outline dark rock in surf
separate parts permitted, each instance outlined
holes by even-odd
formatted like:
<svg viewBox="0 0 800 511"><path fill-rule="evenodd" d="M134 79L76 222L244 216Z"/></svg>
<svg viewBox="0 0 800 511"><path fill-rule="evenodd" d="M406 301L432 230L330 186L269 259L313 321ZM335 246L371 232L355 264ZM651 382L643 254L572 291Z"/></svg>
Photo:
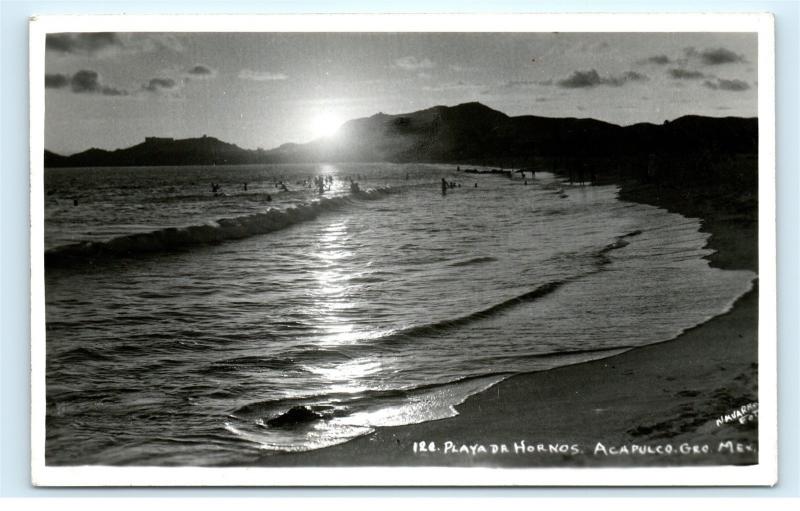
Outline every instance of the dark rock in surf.
<svg viewBox="0 0 800 511"><path fill-rule="evenodd" d="M305 406L295 406L286 412L265 422L267 425L273 427L290 427L315 421L316 420L322 417L322 415L313 411L309 408Z"/></svg>

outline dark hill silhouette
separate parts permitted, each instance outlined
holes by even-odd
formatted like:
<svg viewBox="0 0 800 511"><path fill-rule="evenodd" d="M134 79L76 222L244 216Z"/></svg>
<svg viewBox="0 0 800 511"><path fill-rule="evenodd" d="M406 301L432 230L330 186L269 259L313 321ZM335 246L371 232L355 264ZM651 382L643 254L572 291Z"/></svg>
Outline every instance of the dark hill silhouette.
<svg viewBox="0 0 800 511"><path fill-rule="evenodd" d="M49 160L53 166L72 166L76 167L93 166L138 166L161 165L203 165L257 163L259 155L264 152L246 150L213 137L204 136L198 138L180 139L149 137L143 142L132 147L110 151L94 148L66 157L46 152L45 167Z"/></svg>
<svg viewBox="0 0 800 511"><path fill-rule="evenodd" d="M68 166L69 157L60 155L47 150L44 150L44 167L59 167Z"/></svg>
<svg viewBox="0 0 800 511"><path fill-rule="evenodd" d="M93 149L66 157L45 151L45 167L180 165L197 165L339 161L437 162L466 163L507 163L523 165L534 158L626 158L652 154L685 156L699 153L754 154L757 148L757 119L751 118L685 116L660 125L643 123L623 127L592 119L538 117L531 115L512 117L475 102L450 107L440 106L405 114L391 115L382 113L346 122L335 136L302 144L285 144L269 151L249 150L209 137L176 140L150 137L141 144L113 151Z"/></svg>

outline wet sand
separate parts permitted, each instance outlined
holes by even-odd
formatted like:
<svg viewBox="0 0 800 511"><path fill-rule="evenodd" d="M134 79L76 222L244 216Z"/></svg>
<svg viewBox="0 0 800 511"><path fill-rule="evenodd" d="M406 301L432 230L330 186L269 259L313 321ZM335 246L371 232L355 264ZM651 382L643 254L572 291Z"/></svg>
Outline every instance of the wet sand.
<svg viewBox="0 0 800 511"><path fill-rule="evenodd" d="M382 465L405 466L646 466L754 464L758 462L757 379L758 284L736 302L730 311L683 333L674 340L632 350L610 358L544 371L513 376L457 406L457 417L398 427L382 427L373 433L336 446L309 452L263 456L259 463L274 466L373 466ZM705 230L713 233L708 246L720 251L709 258L714 267L757 270L755 242L758 227L752 210L741 207L736 196L719 193L702 203L689 194L624 183L621 198L654 204L690 216L701 216Z"/></svg>

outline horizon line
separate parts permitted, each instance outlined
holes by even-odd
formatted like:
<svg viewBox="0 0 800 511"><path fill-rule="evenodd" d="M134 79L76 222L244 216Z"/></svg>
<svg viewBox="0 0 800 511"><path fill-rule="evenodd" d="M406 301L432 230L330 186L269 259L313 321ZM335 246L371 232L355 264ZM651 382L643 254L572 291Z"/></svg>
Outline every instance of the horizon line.
<svg viewBox="0 0 800 511"><path fill-rule="evenodd" d="M700 117L722 119L726 118L749 119L758 119L758 116L714 116L695 114L684 114L670 119L666 119L661 124L645 121L636 122L628 124L619 124L592 117L580 117L570 116L560 117L526 114L511 116L500 110L491 107L479 101L469 101L452 105L439 104L409 112L393 113L387 113L380 111L368 116L349 119L343 122L337 130L349 122L371 118L381 114L392 117L408 115L437 108L455 108L466 105L476 104L507 116L512 119L523 117L535 117L549 119L556 119L591 120L623 128L642 124L658 126L686 117ZM212 138L222 142L234 145L240 149L250 151L260 151L269 152L290 144L300 145L312 143L330 137L319 137L303 142L288 141L267 149L259 147L253 148L243 147L234 142L230 142L216 136L205 133L201 135L178 138L172 136L148 135L140 142L124 147L118 147L109 149L93 146L67 154L56 152L45 147L44 151L58 156L69 157L92 150L113 151L127 149L145 142L150 138L178 141L208 138Z"/></svg>

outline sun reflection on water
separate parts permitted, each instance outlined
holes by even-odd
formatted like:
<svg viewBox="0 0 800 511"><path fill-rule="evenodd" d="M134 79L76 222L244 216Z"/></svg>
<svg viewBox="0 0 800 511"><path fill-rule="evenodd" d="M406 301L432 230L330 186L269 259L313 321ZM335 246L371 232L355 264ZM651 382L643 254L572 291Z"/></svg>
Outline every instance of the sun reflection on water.
<svg viewBox="0 0 800 511"><path fill-rule="evenodd" d="M349 237L347 220L334 221L325 227L311 256L319 262L319 269L313 273L317 285L313 291L314 307L317 312L319 333L313 340L320 347L329 349L337 346L352 345L380 334L353 323L343 312L356 306L355 301L359 285L350 281L354 273L351 267L355 253L348 245ZM323 377L330 383L328 390L332 392L359 392L367 389L361 383L365 377L380 372L382 367L381 361L372 358L358 358L343 363L307 365L303 367L308 371Z"/></svg>
<svg viewBox="0 0 800 511"><path fill-rule="evenodd" d="M314 307L318 315L320 334L315 340L320 346L331 346L356 343L362 337L369 336L367 332L358 329L342 312L355 307L354 299L358 285L350 282L353 273L348 264L355 256L355 252L348 247L348 226L346 220L331 223L324 228L312 257L320 262L318 270L312 273L318 284L313 290Z"/></svg>

